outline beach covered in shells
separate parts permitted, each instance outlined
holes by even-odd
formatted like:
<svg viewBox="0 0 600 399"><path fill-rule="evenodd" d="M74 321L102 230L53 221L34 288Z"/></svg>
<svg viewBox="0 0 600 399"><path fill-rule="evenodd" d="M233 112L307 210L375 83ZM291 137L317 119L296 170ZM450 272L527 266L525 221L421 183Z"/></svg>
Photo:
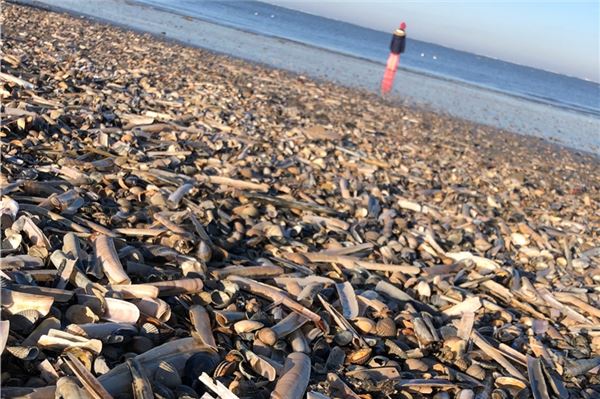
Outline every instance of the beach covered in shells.
<svg viewBox="0 0 600 399"><path fill-rule="evenodd" d="M1 317L1 397L54 398L356 398L369 399L392 398L600 398L600 163L597 158L533 139L394 104L370 94L263 67L72 16L2 2L1 128Z"/></svg>

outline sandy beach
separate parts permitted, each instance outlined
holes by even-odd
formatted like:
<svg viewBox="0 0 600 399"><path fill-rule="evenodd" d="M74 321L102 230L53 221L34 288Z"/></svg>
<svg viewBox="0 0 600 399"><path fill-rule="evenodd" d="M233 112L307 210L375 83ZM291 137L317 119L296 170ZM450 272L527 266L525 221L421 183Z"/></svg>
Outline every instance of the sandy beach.
<svg viewBox="0 0 600 399"><path fill-rule="evenodd" d="M245 372L221 366L220 380L240 397L267 397L273 390L301 398L305 390L330 396L371 397L432 397L437 393L482 392L513 395L520 390L537 390L547 368L553 371L553 395L567 391L574 397L593 398L598 392L599 336L600 159L588 153L413 107L398 105L363 90L336 85L78 17L3 2L2 63L2 217L3 273L11 285L3 291L3 314L11 316L10 335L6 329L2 384L3 397L53 397L56 382L82 392L86 381L98 382L114 397L129 397L134 366L124 361L135 356L147 371L158 367L157 353L166 353L187 387L199 384L189 367L192 354L205 350L202 364L244 361ZM29 361L15 355L31 331L17 331L12 317L23 310L5 302L5 292L47 298L52 306L36 308L41 318L58 322L40 335L49 341L56 329L68 332L69 339L91 345L69 357L63 344L37 344L40 354ZM77 325L99 321L134 325L134 340L117 346ZM89 264L78 272L89 284L65 272L66 263L54 263L56 251L67 253L66 233L77 235ZM255 331L270 333L288 315L306 318L284 339L269 343ZM109 318L100 305L91 305L99 287L121 304L125 319ZM64 377L65 371L42 362L43 358L75 364L74 357L95 376ZM154 294L153 303L169 307L168 314L148 314L160 306L144 307L125 285L139 286ZM357 323L368 316L393 332L360 330ZM218 324L225 309L255 326ZM459 356L446 357L450 338L465 341ZM386 385L364 370L382 367L392 376ZM236 299L219 306L214 298L231 294L224 282L235 284ZM165 334L152 340L138 333L150 323ZM299 373L300 397L289 386L289 368ZM312 277L321 289L305 297L304 282ZM345 353L346 361L331 367L333 347ZM110 269L102 255L103 243L114 252ZM419 331L420 325L433 330L427 343ZM175 281L176 288L160 285L161 280Z"/></svg>
<svg viewBox="0 0 600 399"><path fill-rule="evenodd" d="M229 26L225 26L135 1L115 0L19 0L20 3L37 5L78 15L87 16L94 20L110 23L140 32L147 32L186 45L198 47L222 54L234 54L238 58L275 68L291 71L320 80L330 81L345 86L378 93L384 59L379 63L276 37L260 35ZM404 69L401 64L394 89L388 99L398 104L417 106L463 119L525 135L544 138L556 143L591 153L600 154L600 120L598 116L568 110L501 92L474 86L466 83Z"/></svg>

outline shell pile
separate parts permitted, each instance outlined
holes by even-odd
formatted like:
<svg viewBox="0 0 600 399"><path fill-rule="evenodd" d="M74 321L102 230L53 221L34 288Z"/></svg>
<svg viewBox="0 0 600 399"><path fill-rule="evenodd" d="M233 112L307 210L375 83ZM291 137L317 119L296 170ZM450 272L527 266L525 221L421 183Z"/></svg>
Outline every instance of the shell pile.
<svg viewBox="0 0 600 399"><path fill-rule="evenodd" d="M260 67L79 18L2 3L3 34L1 86L1 300L2 396L37 398L405 398L599 398L600 355L600 167L597 159L526 138L385 102L367 94Z"/></svg>

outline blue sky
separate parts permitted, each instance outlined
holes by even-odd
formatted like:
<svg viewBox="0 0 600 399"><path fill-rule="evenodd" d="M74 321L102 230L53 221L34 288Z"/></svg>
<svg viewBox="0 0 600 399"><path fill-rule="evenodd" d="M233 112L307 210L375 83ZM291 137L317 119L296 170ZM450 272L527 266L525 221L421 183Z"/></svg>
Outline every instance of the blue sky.
<svg viewBox="0 0 600 399"><path fill-rule="evenodd" d="M318 1L314 0L265 0L270 3L385 31L392 31L402 19L407 22L409 35L417 39L496 58L600 82L600 1L487 1L401 1L381 0L377 1L337 0Z"/></svg>

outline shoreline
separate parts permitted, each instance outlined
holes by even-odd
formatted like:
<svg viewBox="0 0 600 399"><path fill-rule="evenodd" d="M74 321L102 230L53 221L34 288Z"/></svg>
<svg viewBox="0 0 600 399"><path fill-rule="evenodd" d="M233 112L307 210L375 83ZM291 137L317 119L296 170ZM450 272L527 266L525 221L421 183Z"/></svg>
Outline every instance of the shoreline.
<svg viewBox="0 0 600 399"><path fill-rule="evenodd" d="M120 23L91 2L89 6L66 3L61 6L51 4L47 1L31 0L17 0L16 3L34 3L47 9L56 9L74 16L84 15L91 19L130 30L149 33L157 38L206 50L229 57L242 59L266 67L286 70L315 79L353 88L365 89L371 92L378 86L380 71L379 64L352 56L340 56L347 61L348 70L319 66L296 65L294 60L311 55L312 50L326 59L325 64L333 65L339 62L338 55L329 50L316 48L292 41L285 49L278 42L289 40L248 33L242 34L251 36L253 40L265 39L264 56L257 56L249 52L241 45L229 44L224 47L222 43L231 41L233 33L242 31L192 17L198 24L181 15L170 11L160 11L153 6L135 2L111 0L123 16ZM439 113L446 114L485 126L532 137L541 137L553 143L600 156L600 140L594 138L600 122L596 117L575 111L570 111L532 99L527 99L492 89L482 89L475 85L405 70L395 84L408 92L400 97L396 90L393 100L403 105L409 104ZM152 17L150 23L141 25L126 7L137 7ZM182 21L172 21L172 26L165 26L166 36L160 33L158 22L169 15L175 16ZM364 79L364 68L371 71L367 74L372 81L358 79L353 76L359 74ZM90 16L87 11L95 10L99 14ZM289 61L277 61L280 56ZM285 56L276 52L286 50ZM188 33L181 31L184 26Z"/></svg>

